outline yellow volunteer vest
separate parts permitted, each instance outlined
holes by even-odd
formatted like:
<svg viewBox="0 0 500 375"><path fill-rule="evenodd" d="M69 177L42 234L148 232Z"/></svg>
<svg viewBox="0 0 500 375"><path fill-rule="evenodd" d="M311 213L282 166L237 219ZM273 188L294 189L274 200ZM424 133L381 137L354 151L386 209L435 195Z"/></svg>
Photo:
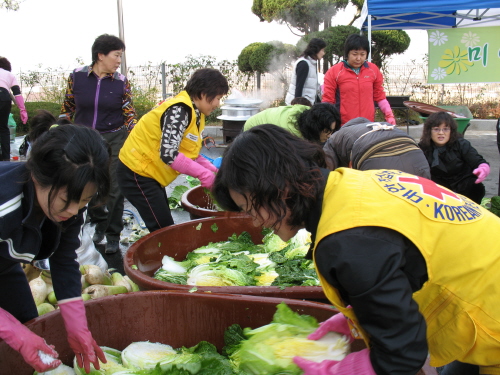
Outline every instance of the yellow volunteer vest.
<svg viewBox="0 0 500 375"><path fill-rule="evenodd" d="M316 244L330 234L359 226L374 226L390 228L401 233L414 243L421 252L427 263L428 281L413 296L427 323L427 338L432 366L442 366L454 360L480 365L483 374L500 374L500 218L466 198L456 194L426 179L394 170L380 170L360 171L344 168L340 168L330 173L325 190L322 215L318 224ZM328 300L349 318L354 334L360 332L368 346L369 338L360 326L352 309L347 309L337 290L319 276Z"/></svg>
<svg viewBox="0 0 500 375"><path fill-rule="evenodd" d="M142 176L154 179L163 186L169 185L180 173L173 169L162 161L160 155L160 144L162 135L161 120L161 116L170 106L181 103L188 105L191 109L191 121L186 130L181 141L179 151L189 158L196 159L199 155L202 145L202 137L201 135L205 125L205 116L201 114L200 124L199 129L196 123L196 114L189 96L186 91L183 91L173 98L165 101L156 108L144 115L130 133L119 153L119 160L134 172Z"/></svg>

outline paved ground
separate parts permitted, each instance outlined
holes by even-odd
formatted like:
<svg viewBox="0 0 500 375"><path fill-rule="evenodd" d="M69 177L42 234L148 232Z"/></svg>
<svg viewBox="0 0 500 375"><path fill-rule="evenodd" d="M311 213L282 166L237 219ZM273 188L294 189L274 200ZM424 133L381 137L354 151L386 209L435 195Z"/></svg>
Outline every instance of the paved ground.
<svg viewBox="0 0 500 375"><path fill-rule="evenodd" d="M486 189L486 197L490 197L498 195L499 186L500 156L496 142L496 133L491 123L486 126L472 126L466 131L465 136L485 159L490 163L491 172L484 182ZM121 252L110 255L104 253L105 244L101 243L96 245L97 250L101 253L109 268L114 268L123 274L123 256L126 252L129 246L120 244ZM226 147L213 147L209 149L204 147L201 152L210 158L214 159L222 155ZM182 223L190 220L189 214L185 211L181 210L173 210L172 214L175 223ZM215 138L217 144L222 145L222 132L221 127L207 127L207 134ZM414 125L409 128L410 135L417 139L420 137L422 125ZM185 178L181 176L177 179L171 185L167 187L167 194L169 194L175 186L182 184L187 185ZM11 145L13 155L18 155L18 148L22 141L23 137L17 137L14 144ZM135 208L126 201L125 204L125 209L133 212L139 217ZM122 238L129 235L131 230L130 226L124 228L122 234ZM406 131L406 127L401 128Z"/></svg>

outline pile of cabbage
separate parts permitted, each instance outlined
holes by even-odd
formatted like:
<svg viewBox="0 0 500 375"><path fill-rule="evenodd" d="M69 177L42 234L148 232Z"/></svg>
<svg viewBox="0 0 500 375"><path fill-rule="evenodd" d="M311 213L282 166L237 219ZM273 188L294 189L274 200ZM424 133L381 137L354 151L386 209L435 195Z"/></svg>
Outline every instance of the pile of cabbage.
<svg viewBox="0 0 500 375"><path fill-rule="evenodd" d="M341 361L349 352L349 344L345 337L336 333L329 333L321 339L316 341L307 339L308 335L317 329L318 323L314 317L293 312L285 303L280 303L271 323L255 329L249 328L242 329L240 325L232 325L224 333L225 345L220 355L212 344L203 341L190 348L174 349L168 345L159 343L143 342L132 343L122 351L106 347L102 347L108 362L101 365L100 371L91 366L91 375L232 375L259 375L263 374L274 375L282 374L297 375L302 374L302 370L293 363L293 357L298 356L317 362L327 359ZM57 369L37 375L85 375L84 369L79 368L75 360L72 367L61 365Z"/></svg>
<svg viewBox="0 0 500 375"><path fill-rule="evenodd" d="M101 346L106 358L107 363L100 362L100 369L98 370L91 364L90 375L162 375L166 374L179 375L189 375L193 374L206 375L212 374L229 375L234 373L228 358L218 353L215 346L207 342L203 341L192 347L175 349L168 344L145 342L134 342L121 351L109 347ZM34 375L87 375L84 369L79 367L75 357L72 368L63 364L51 371L40 373L35 372Z"/></svg>
<svg viewBox="0 0 500 375"><path fill-rule="evenodd" d="M254 244L248 232L244 232L239 235L234 234L226 241L211 243L189 252L184 261L177 261L166 255L162 261L162 266L155 273L153 278L167 282L184 285L205 286L275 286L283 287L292 286L316 286L320 285L312 260L305 259L311 243L311 234L302 228L293 238L286 242L282 240L270 230L266 231L262 244Z"/></svg>

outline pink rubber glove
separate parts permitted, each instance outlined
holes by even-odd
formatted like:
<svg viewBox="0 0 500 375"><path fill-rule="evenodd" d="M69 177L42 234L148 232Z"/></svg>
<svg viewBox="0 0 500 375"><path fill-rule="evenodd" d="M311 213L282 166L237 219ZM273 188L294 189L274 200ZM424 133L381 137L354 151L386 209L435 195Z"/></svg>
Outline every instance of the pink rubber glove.
<svg viewBox="0 0 500 375"><path fill-rule="evenodd" d="M170 166L175 170L181 173L186 174L199 179L203 187L210 189L214 182L215 178L215 174L211 171L194 161L187 157L183 154L179 152L173 163Z"/></svg>
<svg viewBox="0 0 500 375"><path fill-rule="evenodd" d="M336 332L344 335L348 340L351 344L355 339L352 335L347 319L342 313L338 313L333 316L320 324L319 328L308 336L308 339L313 340L317 340L321 338L325 335L330 332Z"/></svg>
<svg viewBox="0 0 500 375"><path fill-rule="evenodd" d="M196 159L195 158L195 162L207 169L215 173L219 172L218 171L218 170L211 162L201 155Z"/></svg>
<svg viewBox="0 0 500 375"><path fill-rule="evenodd" d="M0 309L0 337L11 347L22 355L26 363L33 367L38 372L45 372L55 368L62 363L58 358L58 354L54 349L54 345L48 345L43 338L35 334L22 324L7 311ZM42 361L39 355L40 351L55 359L55 360L47 364Z"/></svg>
<svg viewBox="0 0 500 375"><path fill-rule="evenodd" d="M15 98L16 104L18 107L20 111L20 114L21 120L25 125L28 120L28 117L27 112L25 108L24 100L22 96L23 95L16 95Z"/></svg>
<svg viewBox="0 0 500 375"><path fill-rule="evenodd" d="M315 362L299 357L294 357L293 359L294 363L304 371L303 375L376 375L371 363L368 349L363 349L361 351L349 354L341 361L325 360L319 363Z"/></svg>
<svg viewBox="0 0 500 375"><path fill-rule="evenodd" d="M486 163L482 163L475 170L474 169L472 173L478 177L476 181L474 182L477 184L481 183L489 174L490 172L490 168L488 164Z"/></svg>
<svg viewBox="0 0 500 375"><path fill-rule="evenodd" d="M387 99L383 99L377 103L382 112L384 113L386 122L390 123L392 125L396 125L396 122L391 108L389 103L388 103Z"/></svg>
<svg viewBox="0 0 500 375"><path fill-rule="evenodd" d="M88 374L90 371L90 362L94 365L95 369L100 370L98 358L101 362L106 363L106 359L102 350L96 343L88 329L86 315L83 301L80 297L79 299L74 299L59 301L58 303L67 333L68 343L76 355L77 363L80 368L84 368Z"/></svg>

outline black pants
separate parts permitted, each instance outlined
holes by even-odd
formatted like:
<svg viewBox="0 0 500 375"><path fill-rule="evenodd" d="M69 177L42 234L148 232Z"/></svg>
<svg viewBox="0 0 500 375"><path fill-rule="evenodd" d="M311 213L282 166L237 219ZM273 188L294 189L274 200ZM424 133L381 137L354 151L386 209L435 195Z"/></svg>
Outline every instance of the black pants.
<svg viewBox="0 0 500 375"><path fill-rule="evenodd" d="M1 257L0 264L0 307L11 314L22 323L24 323L38 316L37 309L25 274L20 264L16 262L9 261Z"/></svg>
<svg viewBox="0 0 500 375"><path fill-rule="evenodd" d="M10 131L8 126L8 122L9 116L11 112L12 104L9 94L7 93L8 100L1 100L6 94L2 91L0 94L0 136L1 156L1 160L6 161L10 161ZM1 91L6 89L0 88Z"/></svg>
<svg viewBox="0 0 500 375"><path fill-rule="evenodd" d="M462 192L458 192L466 196L473 201L478 204L482 204L481 203L482 200L485 195L485 187L483 183L481 183L477 184L471 185L467 191Z"/></svg>
<svg viewBox="0 0 500 375"><path fill-rule="evenodd" d="M105 232L107 240L120 240L120 234L123 229L123 221L124 199L117 182L116 173L116 169L119 152L128 135L126 128L115 132L101 134L103 138L107 141L111 148L112 155L111 156L110 173L111 181L110 192L105 205L94 207L95 202L89 203L89 212L90 222L96 225L96 231Z"/></svg>
<svg viewBox="0 0 500 375"><path fill-rule="evenodd" d="M156 180L139 175L135 173L118 160L117 171L118 183L123 194L132 205L136 208L145 224L150 232L175 224L174 223L170 210L166 193L165 188L160 185Z"/></svg>
<svg viewBox="0 0 500 375"><path fill-rule="evenodd" d="M455 361L443 367L437 368L438 374L443 375L479 375L479 368L477 365L473 365L464 363L457 361Z"/></svg>

